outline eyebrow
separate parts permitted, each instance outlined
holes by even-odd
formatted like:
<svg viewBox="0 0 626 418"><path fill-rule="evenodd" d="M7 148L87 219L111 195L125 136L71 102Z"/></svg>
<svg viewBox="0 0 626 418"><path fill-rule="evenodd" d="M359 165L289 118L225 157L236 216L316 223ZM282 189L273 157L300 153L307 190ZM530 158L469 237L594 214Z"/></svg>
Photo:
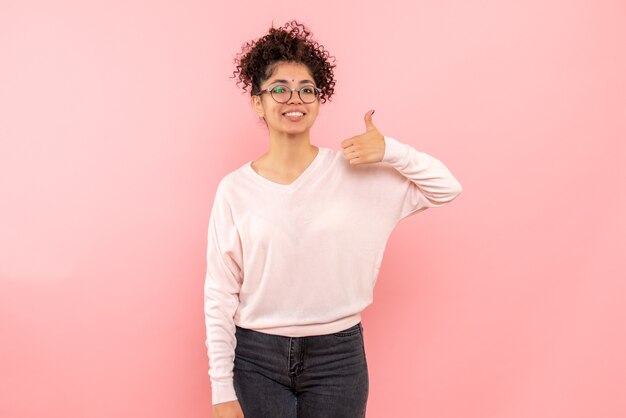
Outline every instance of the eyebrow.
<svg viewBox="0 0 626 418"><path fill-rule="evenodd" d="M280 79L276 80L273 80L270 84L276 83L277 82L288 83L288 80ZM310 83L315 85L316 84L312 81L307 79L299 81L301 82L299 83L302 84Z"/></svg>

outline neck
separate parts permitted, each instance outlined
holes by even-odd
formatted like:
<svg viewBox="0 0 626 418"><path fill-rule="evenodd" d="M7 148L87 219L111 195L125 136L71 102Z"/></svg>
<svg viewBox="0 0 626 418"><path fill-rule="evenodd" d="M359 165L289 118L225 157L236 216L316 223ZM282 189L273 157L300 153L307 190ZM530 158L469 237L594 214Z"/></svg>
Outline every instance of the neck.
<svg viewBox="0 0 626 418"><path fill-rule="evenodd" d="M310 143L309 129L305 133L294 134L270 132L270 148L266 155L268 160L275 166L285 170L296 169L308 165L317 153L317 148Z"/></svg>

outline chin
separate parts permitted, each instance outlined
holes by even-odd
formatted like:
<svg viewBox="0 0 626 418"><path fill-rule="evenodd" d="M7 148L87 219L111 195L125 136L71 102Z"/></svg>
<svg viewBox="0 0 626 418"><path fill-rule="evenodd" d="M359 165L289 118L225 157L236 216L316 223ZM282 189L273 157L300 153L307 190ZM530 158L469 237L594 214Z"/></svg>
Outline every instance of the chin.
<svg viewBox="0 0 626 418"><path fill-rule="evenodd" d="M303 133L309 130L312 127L307 125L308 126L296 127L281 127L280 131L290 134L298 134Z"/></svg>

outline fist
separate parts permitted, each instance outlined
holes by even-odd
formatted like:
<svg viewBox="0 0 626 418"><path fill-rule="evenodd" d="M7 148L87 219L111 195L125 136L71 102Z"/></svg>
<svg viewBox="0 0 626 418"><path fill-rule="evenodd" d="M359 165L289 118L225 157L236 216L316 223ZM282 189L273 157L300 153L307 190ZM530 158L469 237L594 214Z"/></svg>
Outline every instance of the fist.
<svg viewBox="0 0 626 418"><path fill-rule="evenodd" d="M345 159L352 165L379 162L384 158L385 144L384 137L374 124L372 120L373 110L366 112L364 119L366 129L365 133L346 139L341 142Z"/></svg>

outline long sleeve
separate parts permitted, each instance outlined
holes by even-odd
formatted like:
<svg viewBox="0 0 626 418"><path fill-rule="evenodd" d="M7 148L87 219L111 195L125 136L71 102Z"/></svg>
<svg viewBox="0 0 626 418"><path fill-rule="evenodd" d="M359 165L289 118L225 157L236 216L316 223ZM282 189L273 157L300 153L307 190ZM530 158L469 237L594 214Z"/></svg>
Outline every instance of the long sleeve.
<svg viewBox="0 0 626 418"><path fill-rule="evenodd" d="M207 266L204 290L204 306L206 329L206 339L205 343L208 351L209 365L209 373L212 390L212 403L216 404L237 399L233 384L233 372L236 342L234 316L239 304L239 292L243 278L242 265L242 248L239 234L234 223L231 210L224 195L224 190L221 181L217 188L208 227L207 256Z"/></svg>
<svg viewBox="0 0 626 418"><path fill-rule="evenodd" d="M397 221L425 209L443 205L451 201L461 193L462 187L459 181L455 178L447 167L439 160L423 152L418 151L409 145L392 138L385 136L385 149L384 156L382 161L392 166L405 177L404 187L400 189L400 210Z"/></svg>

